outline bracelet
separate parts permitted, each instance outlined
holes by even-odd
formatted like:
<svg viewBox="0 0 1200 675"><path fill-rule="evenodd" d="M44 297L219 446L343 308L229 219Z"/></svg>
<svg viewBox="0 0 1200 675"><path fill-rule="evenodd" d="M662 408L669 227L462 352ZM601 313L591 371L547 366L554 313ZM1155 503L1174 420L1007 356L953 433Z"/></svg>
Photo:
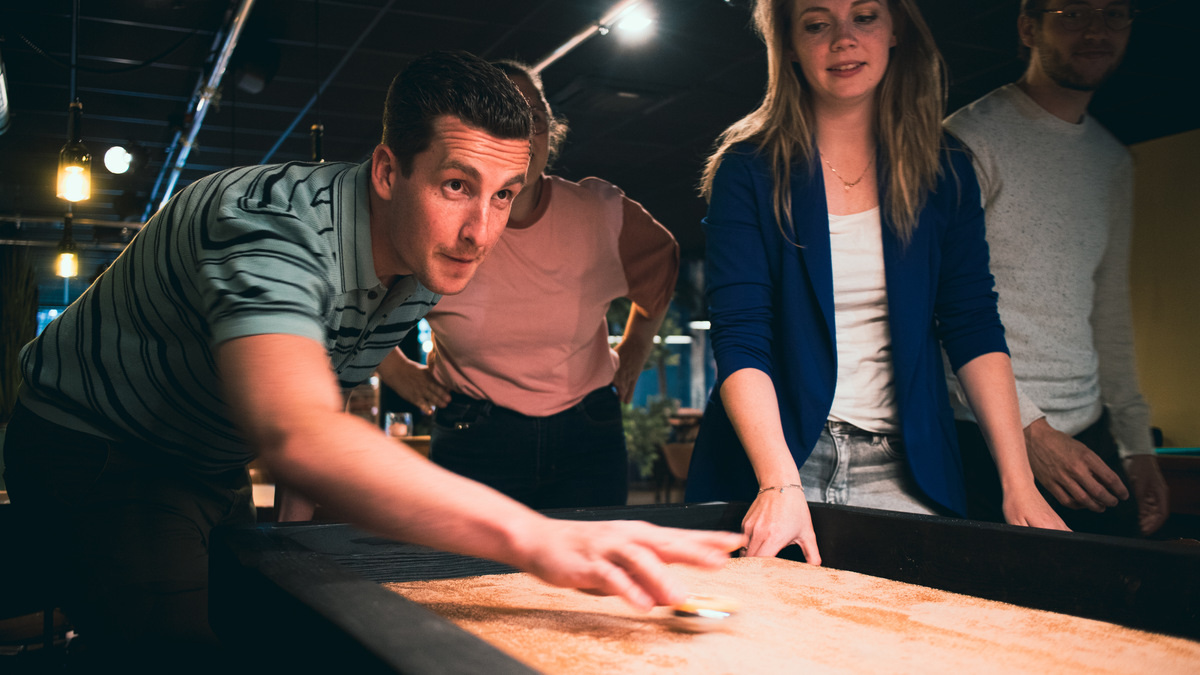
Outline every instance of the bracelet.
<svg viewBox="0 0 1200 675"><path fill-rule="evenodd" d="M787 484L780 486L772 486L759 489L757 493L759 495L772 490L778 490L782 494L785 488L798 488L803 492L802 486L798 484Z"/></svg>

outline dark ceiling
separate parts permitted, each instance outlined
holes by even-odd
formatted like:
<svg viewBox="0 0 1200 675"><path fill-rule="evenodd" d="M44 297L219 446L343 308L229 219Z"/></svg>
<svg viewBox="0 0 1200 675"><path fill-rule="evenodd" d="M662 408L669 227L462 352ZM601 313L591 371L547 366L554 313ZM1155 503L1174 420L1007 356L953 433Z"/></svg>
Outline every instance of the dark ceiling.
<svg viewBox="0 0 1200 675"><path fill-rule="evenodd" d="M377 142L383 94L392 76L415 56L434 49L464 49L486 57L536 61L600 18L615 0L306 0L256 0L174 190L206 174L235 165L310 159L310 124L319 119L325 124L324 158L361 162ZM594 36L543 72L550 104L569 119L572 130L555 172L572 179L595 174L619 185L676 233L688 258L702 255L702 204L694 188L703 159L719 131L758 104L765 82L764 49L748 27L748 0L647 0L658 17L654 36L640 44L624 44L615 33ZM78 25L76 88L84 107L83 136L93 155L93 197L74 206L76 240L84 251L80 277L85 281L100 263L112 260L140 225L147 205L161 201L168 154L195 121L189 116L197 91L212 71L215 51L242 2L238 0L82 0ZM67 203L53 197L57 154L65 140L70 86L71 0L3 1L0 13L0 47L10 115L9 128L0 137L0 243L31 244L41 273L43 293L63 293L50 268ZM1093 111L1124 143L1136 143L1200 127L1196 104L1199 3L1194 0L1144 0L1126 63L1094 102ZM1018 76L1023 68L1016 55L1015 17L1019 0L918 0L952 71L951 110ZM133 142L145 150L147 161L136 173L113 177L103 167L102 155L112 144ZM309 108L320 84L324 92Z"/></svg>

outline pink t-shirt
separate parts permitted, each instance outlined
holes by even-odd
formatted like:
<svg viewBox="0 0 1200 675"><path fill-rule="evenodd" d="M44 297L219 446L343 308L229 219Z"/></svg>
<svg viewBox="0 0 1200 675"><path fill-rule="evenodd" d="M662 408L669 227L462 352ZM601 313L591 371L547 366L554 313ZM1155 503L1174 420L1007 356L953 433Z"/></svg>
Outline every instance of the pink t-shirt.
<svg viewBox="0 0 1200 675"><path fill-rule="evenodd" d="M541 198L527 224L512 222L463 293L444 297L426 317L434 332L433 368L436 379L449 389L533 416L551 415L576 404L593 390L612 383L619 359L608 343L605 315L613 299L626 296L653 314L665 308L673 294L678 268L678 247L672 235L636 202L626 198L619 188L601 179L587 178L577 183L551 176L544 177Z"/></svg>

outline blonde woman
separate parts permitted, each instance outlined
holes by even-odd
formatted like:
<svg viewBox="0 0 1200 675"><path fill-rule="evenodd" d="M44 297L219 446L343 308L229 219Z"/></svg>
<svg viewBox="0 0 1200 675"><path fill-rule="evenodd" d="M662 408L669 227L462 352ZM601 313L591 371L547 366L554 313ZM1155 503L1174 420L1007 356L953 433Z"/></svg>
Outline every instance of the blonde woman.
<svg viewBox="0 0 1200 675"><path fill-rule="evenodd" d="M769 86L761 106L724 132L705 172L701 189L711 204L706 218L708 290L718 381L705 414L689 474L688 501L752 501L742 526L749 537L747 554L769 556L796 542L810 563L821 563L807 500L930 514L964 514L965 498L954 425L943 374L942 348L963 383L999 466L1005 491L1004 512L1008 523L1066 529L1036 489L1024 447L1014 383L990 274L978 185L967 153L941 130L945 93L944 69L933 39L911 0L759 0L754 21L768 48Z"/></svg>

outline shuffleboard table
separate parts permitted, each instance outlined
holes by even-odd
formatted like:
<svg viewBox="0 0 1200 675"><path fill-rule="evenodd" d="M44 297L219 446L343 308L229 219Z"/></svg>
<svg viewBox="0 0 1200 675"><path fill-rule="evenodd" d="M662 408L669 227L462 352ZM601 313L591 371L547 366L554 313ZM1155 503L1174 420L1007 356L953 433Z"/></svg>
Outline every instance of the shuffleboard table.
<svg viewBox="0 0 1200 675"><path fill-rule="evenodd" d="M379 538L343 524L294 524L218 529L214 536L211 570L210 619L219 636L244 662L311 672L321 667L356 673L530 673L536 670L431 610L384 586L516 572L505 565ZM811 503L814 525L826 567L963 595L1112 624L1114 631L1131 628L1168 638L1176 656L1200 652L1200 541L1155 542L1051 531ZM714 503L549 511L551 517L586 520L637 519L673 527L737 530L748 505ZM799 548L789 547L779 557L801 561Z"/></svg>

